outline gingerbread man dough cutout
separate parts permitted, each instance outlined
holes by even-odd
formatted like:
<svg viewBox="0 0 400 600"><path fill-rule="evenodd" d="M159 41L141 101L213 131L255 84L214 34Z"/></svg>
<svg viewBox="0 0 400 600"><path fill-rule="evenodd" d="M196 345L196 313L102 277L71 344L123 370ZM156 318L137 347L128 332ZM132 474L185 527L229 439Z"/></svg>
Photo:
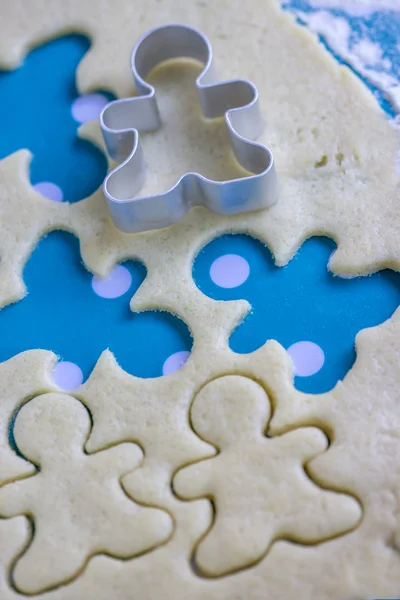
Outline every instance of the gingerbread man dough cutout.
<svg viewBox="0 0 400 600"><path fill-rule="evenodd" d="M195 560L201 572L210 577L220 576L250 566L261 559L275 540L284 538L305 544L317 543L346 532L357 525L362 515L361 507L355 499L347 495L323 490L310 479L304 468L305 463L327 449L327 438L318 428L305 427L274 438L266 438L266 430L271 412L269 400L263 388L252 380L239 376L224 376L207 384L195 398L191 412L193 428L201 438L217 447L221 452L216 456L183 468L174 478L174 490L183 499L212 498L216 512L214 524L195 550Z"/></svg>
<svg viewBox="0 0 400 600"><path fill-rule="evenodd" d="M35 475L6 485L0 489L0 515L6 517L24 514L32 518L34 525L33 538L27 550L17 562L13 574L17 590L29 594L38 593L74 578L93 554L100 553L126 558L148 551L166 541L172 533L172 519L168 513L158 509L140 506L130 499L123 489L119 478L138 467L143 455L141 449L133 443L125 443L91 455L86 454L84 449L91 427L89 413L81 402L66 394L50 393L36 397L25 405L18 414L14 429L16 444L23 455L41 469Z"/></svg>

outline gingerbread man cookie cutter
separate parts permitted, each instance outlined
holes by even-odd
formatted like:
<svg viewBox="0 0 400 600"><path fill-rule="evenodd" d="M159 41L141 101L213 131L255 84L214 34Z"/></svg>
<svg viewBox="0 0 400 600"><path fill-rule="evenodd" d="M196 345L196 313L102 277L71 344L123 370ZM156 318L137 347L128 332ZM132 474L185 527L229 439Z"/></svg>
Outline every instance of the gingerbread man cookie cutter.
<svg viewBox="0 0 400 600"><path fill-rule="evenodd" d="M131 66L138 96L109 102L100 114L100 123L108 154L120 164L106 176L103 187L112 219L117 228L128 233L164 228L181 220L192 206L201 205L216 213L230 215L263 209L273 204L277 198L277 180L272 153L267 147L253 141L262 132L264 124L259 105L257 88L249 81L241 79L218 82L213 67L212 47L207 39L196 29L185 25L172 24L152 29L141 37L134 47L131 58ZM136 195L144 183L146 171L143 152L138 132L155 131L162 125L154 88L144 80L153 68L163 62L174 58L189 58L197 60L206 65L195 81L203 116L210 119L224 116L235 158L251 175L237 179L222 181L214 181L194 172L185 173L168 191L159 194L141 197Z"/></svg>

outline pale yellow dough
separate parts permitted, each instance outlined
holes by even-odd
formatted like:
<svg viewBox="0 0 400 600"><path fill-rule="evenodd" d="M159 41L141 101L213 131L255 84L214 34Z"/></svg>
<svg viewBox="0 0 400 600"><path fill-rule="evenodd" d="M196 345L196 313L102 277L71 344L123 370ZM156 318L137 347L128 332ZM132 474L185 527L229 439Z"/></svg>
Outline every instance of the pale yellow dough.
<svg viewBox="0 0 400 600"><path fill-rule="evenodd" d="M111 224L101 191L74 205L52 203L35 194L27 180L27 152L20 152L0 163L0 254L1 303L11 302L23 294L21 271L31 248L44 232L61 227L79 235L84 263L97 274L106 274L116 261L135 256L146 264L149 274L131 302L134 309L165 308L185 319L194 336L193 356L181 370L165 378L141 380L124 373L106 351L87 382L76 394L93 415L93 428L86 449L91 453L122 442L136 442L144 451L143 465L124 477L124 488L136 501L163 509L173 517L175 531L168 542L143 556L124 561L104 556L94 556L74 582L39 596L48 600L147 600L344 600L399 596L400 592L400 433L399 311L386 324L359 334L357 364L331 393L312 396L295 391L291 363L284 349L273 341L251 355L234 355L228 348L229 333L249 308L246 302L219 303L205 297L191 281L191 264L198 249L220 232L245 231L268 243L280 265L288 261L304 239L313 234L329 234L340 244L329 266L342 274L366 273L387 266L400 268L399 178L394 167L399 135L391 128L375 100L351 72L336 63L306 30L300 28L271 0L220 0L210 3L203 0L40 0L17 0L5 3L1 10L0 63L14 68L31 46L67 31L84 31L92 37L93 44L78 70L78 85L82 93L100 86L127 95L132 89L128 55L134 42L147 28L176 20L197 26L211 39L221 78L244 77L256 83L267 125L261 140L273 149L281 188L278 204L262 213L231 218L218 217L202 209L193 210L180 224L163 231L131 236L117 232ZM363 518L353 531L312 547L278 540L259 564L226 577L202 578L191 567L191 556L212 525L209 500L181 501L172 493L171 482L178 469L214 455L214 448L196 437L187 418L194 397L207 382L229 373L254 379L267 391L273 412L268 434L275 436L300 427L318 427L330 438L331 446L307 465L309 475L318 486L352 496L362 505ZM150 175L143 192L165 189L188 168L219 179L237 172L234 163L225 159L229 151L222 123L203 123L191 83L198 71L192 64L181 67L171 66L154 74L152 82L158 84L164 129L142 138ZM0 460L1 481L11 481L32 473L32 465L17 457L7 445L6 432L13 411L29 398L52 389L50 374L52 354L33 351L0 365L2 447L6 461ZM0 600L21 600L7 574L28 540L23 518L0 521ZM82 134L99 139L95 126ZM15 537L9 546L5 538L14 531ZM327 166L315 167L326 156Z"/></svg>
<svg viewBox="0 0 400 600"><path fill-rule="evenodd" d="M173 531L172 518L164 511L137 505L127 497L119 480L127 473L137 468L143 457L141 449L135 444L121 444L91 456L85 454L84 447L90 431L90 418L86 409L79 401L65 394L43 394L28 402L18 413L14 429L15 441L20 452L41 470L35 475L9 484L0 489L0 516L31 515L35 526L32 543L17 563L13 576L19 591L31 594L67 581L76 576L92 553L103 553L128 558L141 554L166 541Z"/></svg>
<svg viewBox="0 0 400 600"><path fill-rule="evenodd" d="M12 416L27 399L53 388L50 373L56 363L56 358L51 352L39 351L27 351L16 356L8 361L0 364L0 485L18 477L24 477L35 472L34 466L18 456L10 447L8 438L9 426Z"/></svg>
<svg viewBox="0 0 400 600"><path fill-rule="evenodd" d="M268 398L263 388L252 380L238 376L226 376L212 381L204 387L196 397L191 409L191 421L194 429L200 437L214 444L220 452L217 456L184 468L177 473L173 482L175 491L185 499L208 497L214 501L215 521L210 531L200 543L195 553L195 558L202 573L211 576L225 575L256 563L266 554L273 541L286 538L301 543L317 543L349 531L357 525L363 513L355 499L323 490L313 484L302 466L326 450L327 440L324 434L316 428L305 427L271 439L266 439L266 431L271 413Z"/></svg>

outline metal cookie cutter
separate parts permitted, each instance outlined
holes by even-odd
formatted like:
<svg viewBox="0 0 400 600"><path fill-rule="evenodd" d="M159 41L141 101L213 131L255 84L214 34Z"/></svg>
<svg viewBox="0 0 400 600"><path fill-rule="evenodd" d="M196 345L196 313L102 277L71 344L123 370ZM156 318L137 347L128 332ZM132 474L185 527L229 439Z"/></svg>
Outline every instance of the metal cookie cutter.
<svg viewBox="0 0 400 600"><path fill-rule="evenodd" d="M253 141L263 130L263 120L259 108L257 88L247 80L234 80L217 82L212 63L212 49L207 39L197 30L186 25L172 24L150 30L135 45L131 58L131 66L138 93L137 97L112 101L104 108L100 117L100 123L108 154L120 164L104 179L104 191L112 218L116 227L125 232L135 232L163 228L179 221L193 205L201 205L217 213L229 215L262 209L274 203L277 197L277 182L272 152L266 147ZM138 132L157 130L162 125L154 88L144 80L154 67L160 63L175 58L191 58L201 62L206 66L196 80L196 87L202 111L206 119L224 116L229 133L231 146L238 162L253 175L228 181L213 181L193 172L184 174L171 189L160 194L143 197L134 197L144 183L146 168Z"/></svg>

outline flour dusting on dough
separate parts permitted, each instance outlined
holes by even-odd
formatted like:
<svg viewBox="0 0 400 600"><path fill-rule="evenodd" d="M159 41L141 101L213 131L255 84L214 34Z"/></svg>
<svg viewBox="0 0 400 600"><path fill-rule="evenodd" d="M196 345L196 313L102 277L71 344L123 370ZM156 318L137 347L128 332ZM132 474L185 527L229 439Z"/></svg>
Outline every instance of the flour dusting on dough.
<svg viewBox="0 0 400 600"><path fill-rule="evenodd" d="M400 11L400 0L309 0L312 7L320 8L340 9L354 16L368 15L374 12L383 10Z"/></svg>
<svg viewBox="0 0 400 600"><path fill-rule="evenodd" d="M351 37L352 32L349 24L345 18L335 16L324 10L308 13L301 11L294 11L299 20L304 23L314 32L322 36L331 49L344 61L348 64L366 80L381 90L397 112L400 112L400 82L393 74L388 72L392 65L389 59L383 57L383 53L380 45L365 38L352 42ZM315 4L320 0L314 0Z"/></svg>

